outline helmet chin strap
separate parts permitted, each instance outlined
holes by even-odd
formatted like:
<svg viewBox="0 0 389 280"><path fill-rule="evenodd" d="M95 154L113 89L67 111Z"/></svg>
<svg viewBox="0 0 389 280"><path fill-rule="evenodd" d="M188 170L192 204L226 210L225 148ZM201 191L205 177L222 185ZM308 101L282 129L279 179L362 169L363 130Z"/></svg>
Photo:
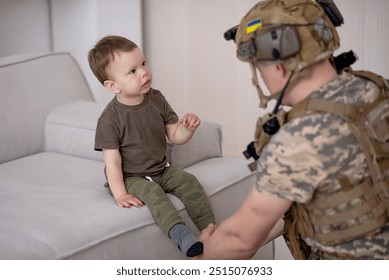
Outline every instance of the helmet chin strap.
<svg viewBox="0 0 389 280"><path fill-rule="evenodd" d="M280 106L282 98L285 93L293 88L303 79L308 76L310 71L308 69L304 69L294 80L291 80L292 77L294 73L294 71L293 70L287 82L283 88L279 91L269 95L268 96L264 94L260 86L259 85L256 69L254 62L249 62L252 74L252 83L255 87L260 101L259 107L265 109L267 108L267 105L270 100L275 99L277 100L277 103L273 113L275 113L278 111L278 107Z"/></svg>
<svg viewBox="0 0 389 280"><path fill-rule="evenodd" d="M276 98L271 96L273 95L266 96L261 89L259 85L259 83L255 66L254 62L250 62L252 61L249 62L252 74L252 83L255 87L260 101L259 107L265 109L267 108L267 104L271 99Z"/></svg>

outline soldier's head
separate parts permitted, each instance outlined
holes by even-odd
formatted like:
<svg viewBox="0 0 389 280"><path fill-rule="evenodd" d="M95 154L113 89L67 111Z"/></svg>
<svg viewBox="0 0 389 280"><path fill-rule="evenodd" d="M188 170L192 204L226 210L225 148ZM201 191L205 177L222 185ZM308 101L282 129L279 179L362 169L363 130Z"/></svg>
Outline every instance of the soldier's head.
<svg viewBox="0 0 389 280"><path fill-rule="evenodd" d="M332 56L333 52L339 47L339 35L334 27L341 24L343 20L340 14L332 0L267 0L258 3L245 15L237 27L235 39L237 47L237 55L238 59L250 63L253 73L253 81L257 88L261 101L261 106L265 108L269 99L277 98L279 91L267 97L259 88L255 70L259 65L274 64L282 64L285 68L293 73L301 72L311 66Z"/></svg>

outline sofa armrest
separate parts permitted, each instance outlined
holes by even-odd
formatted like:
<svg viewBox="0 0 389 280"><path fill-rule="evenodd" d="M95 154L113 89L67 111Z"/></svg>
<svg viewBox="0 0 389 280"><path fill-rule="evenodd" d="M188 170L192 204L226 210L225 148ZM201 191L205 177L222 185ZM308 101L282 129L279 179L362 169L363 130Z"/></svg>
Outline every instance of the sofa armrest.
<svg viewBox="0 0 389 280"><path fill-rule="evenodd" d="M218 124L210 121L204 120L198 128L190 141L185 144L181 145L174 145L169 142L170 148L170 159L172 164L176 166L181 168L185 168L198 162L211 158L222 157L222 127Z"/></svg>
<svg viewBox="0 0 389 280"><path fill-rule="evenodd" d="M0 163L2 163L44 151L44 137L45 121L49 113L56 108L70 102L81 101L94 101L88 85L82 72L75 60L69 53L23 53L6 57L0 59L0 81L1 89L0 116Z"/></svg>

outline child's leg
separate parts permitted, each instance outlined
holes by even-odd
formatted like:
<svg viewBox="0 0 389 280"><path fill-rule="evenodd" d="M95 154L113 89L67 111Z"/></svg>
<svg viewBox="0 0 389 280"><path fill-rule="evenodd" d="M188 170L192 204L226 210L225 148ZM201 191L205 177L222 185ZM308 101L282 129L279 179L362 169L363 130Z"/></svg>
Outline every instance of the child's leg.
<svg viewBox="0 0 389 280"><path fill-rule="evenodd" d="M161 184L165 191L177 197L183 202L190 217L200 231L206 228L211 223L216 224L213 212L209 201L201 185L195 176L178 168L171 166L165 170Z"/></svg>
<svg viewBox="0 0 389 280"><path fill-rule="evenodd" d="M188 257L192 257L203 252L203 246L185 226L183 221L172 203L167 197L160 185L156 182L150 181L142 177L131 177L125 179L125 182L128 193L137 196L148 208L155 221L165 234L175 241L179 247Z"/></svg>
<svg viewBox="0 0 389 280"><path fill-rule="evenodd" d="M152 182L142 177L130 177L125 179L125 183L128 193L134 195L140 199L148 207L151 214L155 221L166 235L168 235L169 231L175 224L183 222L171 201L167 197L160 185L155 182Z"/></svg>

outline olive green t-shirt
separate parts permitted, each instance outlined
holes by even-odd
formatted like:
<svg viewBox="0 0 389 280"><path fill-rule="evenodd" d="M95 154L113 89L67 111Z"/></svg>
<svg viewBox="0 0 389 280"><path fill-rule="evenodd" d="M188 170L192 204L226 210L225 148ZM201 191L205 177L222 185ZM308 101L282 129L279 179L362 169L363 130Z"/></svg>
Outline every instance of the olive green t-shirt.
<svg viewBox="0 0 389 280"><path fill-rule="evenodd" d="M133 176L139 176L156 175L162 171L167 162L166 153L167 145L166 138L165 125L178 122L178 117L159 90L151 89L145 96L142 103L132 106L125 105L121 103L115 98L107 105L98 120L95 137L95 150L100 151L104 149L119 149L122 159L122 168L124 177Z"/></svg>

